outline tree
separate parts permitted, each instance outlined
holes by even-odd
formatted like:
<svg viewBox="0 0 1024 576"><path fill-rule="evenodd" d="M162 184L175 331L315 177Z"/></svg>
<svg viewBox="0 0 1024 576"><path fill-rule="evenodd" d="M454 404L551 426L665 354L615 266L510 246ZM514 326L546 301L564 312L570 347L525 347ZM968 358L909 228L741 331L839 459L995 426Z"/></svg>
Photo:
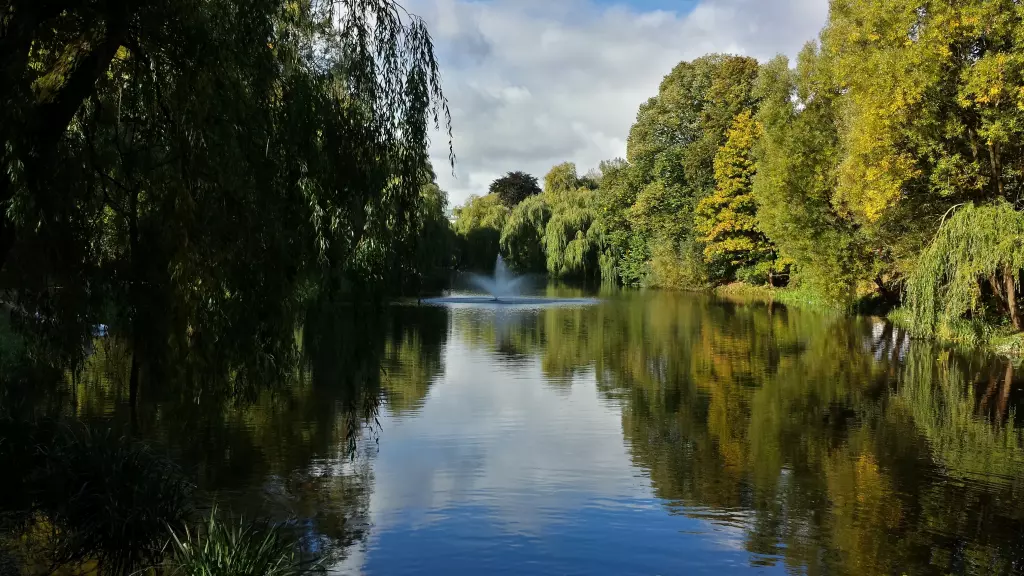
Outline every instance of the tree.
<svg viewBox="0 0 1024 576"><path fill-rule="evenodd" d="M697 207L696 228L704 245L704 255L709 265L720 270L721 277L734 278L738 269L744 269L746 278L759 273L771 282L774 272L775 249L756 225L757 206L752 193L752 182L756 169L753 157L753 147L760 134L760 127L748 110L739 114L734 121L726 142L719 150L715 160L716 189L713 194L701 200Z"/></svg>
<svg viewBox="0 0 1024 576"><path fill-rule="evenodd" d="M631 226L642 237L646 237L654 274L648 281L665 286L701 286L707 283L707 274L702 261L702 250L694 226L694 214L699 201L713 192L715 186L714 159L734 118L743 111L754 107L753 87L758 71L758 62L751 58L720 55L709 55L676 66L660 85L658 95L641 106L628 140L627 159L641 176L636 202L630 209Z"/></svg>
<svg viewBox="0 0 1024 576"><path fill-rule="evenodd" d="M597 208L597 194L593 191L582 187L573 191L563 191L558 194L545 193L550 199L552 205L551 216L545 228L543 240L547 261L548 272L554 276L599 277L601 273L601 256L603 245L603 231L600 226ZM552 173L559 171L562 167L556 167Z"/></svg>
<svg viewBox="0 0 1024 576"><path fill-rule="evenodd" d="M873 280L889 291L915 266L916 259L935 233L944 213L952 206L967 202L984 203L1000 198L1017 203L1016 189L1024 184L1024 115L1020 106L1024 72L1019 43L1024 26L1023 10L1017 3L1000 0L924 4L910 0L843 0L833 3L829 23L823 32L819 67L838 95L837 116L840 142L833 203L859 231L868 254L863 272L865 281Z"/></svg>
<svg viewBox="0 0 1024 576"><path fill-rule="evenodd" d="M280 380L295 355L294 330L302 296L318 289L340 298L371 298L410 270L401 261L421 229L422 186L431 181L426 145L430 123L449 123L432 44L424 23L389 0L318 2L216 0L204 3L15 1L3 8L4 35L0 47L0 173L0 266L16 308L26 312L22 326L41 341L59 344L69 360L80 359L93 325L102 322L132 343L131 397L134 404L142 377L171 374L185 357L208 358L212 381L242 392L257 382Z"/></svg>
<svg viewBox="0 0 1024 576"><path fill-rule="evenodd" d="M794 279L831 301L848 302L853 298L858 282L868 275L863 269L868 258L863 247L866 242L858 229L833 203L835 187L835 167L839 158L839 137L837 125L838 96L821 73L816 46L810 43L801 53L796 72L791 70L785 57L779 57L763 66L756 90L760 105L756 118L763 127L763 134L755 149L757 171L753 181L753 194L758 206L757 225L785 257L793 260Z"/></svg>
<svg viewBox="0 0 1024 576"><path fill-rule="evenodd" d="M510 264L514 269L525 272L545 272L547 263L544 248L544 238L548 222L551 218L551 208L544 195L535 195L529 197L515 207L509 215L502 230L500 244Z"/></svg>
<svg viewBox="0 0 1024 576"><path fill-rule="evenodd" d="M529 197L541 193L537 178L521 171L508 173L492 182L489 188L489 193L497 195L503 205L511 209Z"/></svg>
<svg viewBox="0 0 1024 576"><path fill-rule="evenodd" d="M628 216L630 209L637 199L641 176L636 168L622 158L614 160L601 162L598 192L598 212L601 227L604 231L605 247L605 262L602 268L602 276L608 280L621 282L627 285L640 285L649 275L649 239L639 231L634 229Z"/></svg>
<svg viewBox="0 0 1024 576"><path fill-rule="evenodd" d="M575 164L570 162L567 162L554 166L545 176L544 192L550 197L573 192L580 187L580 180L577 173L577 169Z"/></svg>
<svg viewBox="0 0 1024 576"><path fill-rule="evenodd" d="M1024 268L1024 215L1004 201L978 207L967 203L941 225L935 239L922 254L918 265L908 279L907 304L912 328L920 334L955 336L957 326L967 314L984 317L984 297L989 294L1000 313L1008 317L1015 332L1024 331L1024 312L1021 300L1021 272Z"/></svg>
<svg viewBox="0 0 1024 576"><path fill-rule="evenodd" d="M423 186L416 216L417 226L415 241L405 245L407 255L402 275L407 283L412 283L414 291L418 292L425 288L437 288L444 285L454 265L454 257L456 250L456 235L446 215L448 208L448 195L434 181Z"/></svg>
<svg viewBox="0 0 1024 576"><path fill-rule="evenodd" d="M490 270L494 267L500 248L501 235L510 211L500 201L497 195L489 194L484 196L471 196L463 206L454 210L454 230L460 238L461 248L459 258L461 267L480 270Z"/></svg>

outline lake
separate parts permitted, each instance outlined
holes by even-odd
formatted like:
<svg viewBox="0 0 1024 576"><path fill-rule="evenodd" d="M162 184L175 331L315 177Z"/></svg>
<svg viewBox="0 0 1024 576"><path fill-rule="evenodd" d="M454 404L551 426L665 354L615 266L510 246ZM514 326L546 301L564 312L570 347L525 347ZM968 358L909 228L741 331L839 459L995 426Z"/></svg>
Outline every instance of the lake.
<svg viewBox="0 0 1024 576"><path fill-rule="evenodd" d="M548 294L599 297L593 305L526 307L394 305L380 317L358 319L351 308L312 316L299 336L307 366L288 385L239 404L166 391L144 391L138 420L143 435L171 453L202 490L224 507L288 523L310 550L327 556L334 572L344 574L1016 574L1024 564L1024 437L1013 416L1022 399L1014 366L982 354L964 354L915 340L879 319L855 318L687 293L607 291L594 294L549 288ZM114 343L100 347L74 391L73 410L85 420L125 418L123 354Z"/></svg>

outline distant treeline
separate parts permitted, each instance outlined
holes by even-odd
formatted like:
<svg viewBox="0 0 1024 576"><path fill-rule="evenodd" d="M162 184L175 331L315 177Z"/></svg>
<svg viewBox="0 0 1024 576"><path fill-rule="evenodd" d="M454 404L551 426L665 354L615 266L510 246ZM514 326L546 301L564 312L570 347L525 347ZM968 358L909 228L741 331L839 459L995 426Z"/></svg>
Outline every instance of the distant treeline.
<svg viewBox="0 0 1024 576"><path fill-rule="evenodd" d="M903 303L906 320L918 334L955 333L997 323L1021 332L1020 273L1024 265L1024 217L1021 213L1024 159L1024 7L1010 0L923 3L904 0L834 0L821 38L803 48L794 67L783 55L764 63L748 57L714 54L678 64L664 79L657 94L641 106L628 138L627 158L603 162L597 171L580 178L573 164L556 165L538 187L516 172L496 181L487 195L473 198L456 211L455 231L463 240L463 265L486 265L500 249L520 270L544 271L557 276L597 277L627 285L700 288L740 281L752 284L797 285L841 306L867 297L888 308Z"/></svg>

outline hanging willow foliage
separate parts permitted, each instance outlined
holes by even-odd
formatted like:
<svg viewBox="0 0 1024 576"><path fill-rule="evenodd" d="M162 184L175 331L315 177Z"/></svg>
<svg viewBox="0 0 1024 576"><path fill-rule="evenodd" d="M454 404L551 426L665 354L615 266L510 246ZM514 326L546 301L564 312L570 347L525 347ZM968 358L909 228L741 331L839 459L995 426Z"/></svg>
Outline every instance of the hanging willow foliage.
<svg viewBox="0 0 1024 576"><path fill-rule="evenodd" d="M82 351L91 325L101 321L132 341L132 349L154 357L169 347L190 358L206 358L214 374L237 373L239 382L287 373L294 355L293 333L302 294L313 286L347 297L380 294L382 287L398 285L422 226L423 186L430 181L427 148L431 124L451 134L431 39L424 23L392 0L250 0L95 2L11 0L0 11L0 267L19 307L50 320L33 328Z"/></svg>
<svg viewBox="0 0 1024 576"><path fill-rule="evenodd" d="M545 269L546 261L542 246L542 241L548 223L553 213L544 195L535 195L528 197L517 205L508 216L502 231L500 242L501 250L505 253L510 264L519 271L541 272Z"/></svg>
<svg viewBox="0 0 1024 576"><path fill-rule="evenodd" d="M585 188L581 188L574 192L556 195L557 202L552 208L552 216L545 229L544 241L547 257L547 267L550 274L557 276L595 276L598 272L602 240L599 227L594 225L598 221L597 198L594 191Z"/></svg>
<svg viewBox="0 0 1024 576"><path fill-rule="evenodd" d="M942 332L968 315L983 314L983 296L990 293L1002 311L1008 314L1016 330L1022 330L1018 301L1019 277L1024 264L1024 215L1004 201L982 206L965 205L941 225L935 238L923 253L917 267L909 277L907 287L907 306L912 330L925 336Z"/></svg>

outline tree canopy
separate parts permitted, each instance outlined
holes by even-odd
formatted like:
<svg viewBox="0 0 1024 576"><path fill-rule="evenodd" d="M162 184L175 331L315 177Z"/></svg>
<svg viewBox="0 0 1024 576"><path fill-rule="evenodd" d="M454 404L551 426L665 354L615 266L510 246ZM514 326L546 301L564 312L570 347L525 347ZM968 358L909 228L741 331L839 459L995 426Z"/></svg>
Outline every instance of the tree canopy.
<svg viewBox="0 0 1024 576"><path fill-rule="evenodd" d="M489 193L497 195L504 206L512 208L529 197L541 193L537 178L521 171L515 171L495 180L489 187Z"/></svg>
<svg viewBox="0 0 1024 576"><path fill-rule="evenodd" d="M175 355L226 358L222 373L234 365L238 384L255 374L287 370L300 300L313 289L345 297L364 297L423 275L411 258L444 203L439 190L423 193L434 177L426 155L430 124L448 129L449 120L432 43L424 22L390 0L211 2L88 2L12 0L1 9L4 33L0 47L0 257L6 304L24 312L21 326L74 357L81 354L95 324L104 323L130 340L136 357L169 368Z"/></svg>

